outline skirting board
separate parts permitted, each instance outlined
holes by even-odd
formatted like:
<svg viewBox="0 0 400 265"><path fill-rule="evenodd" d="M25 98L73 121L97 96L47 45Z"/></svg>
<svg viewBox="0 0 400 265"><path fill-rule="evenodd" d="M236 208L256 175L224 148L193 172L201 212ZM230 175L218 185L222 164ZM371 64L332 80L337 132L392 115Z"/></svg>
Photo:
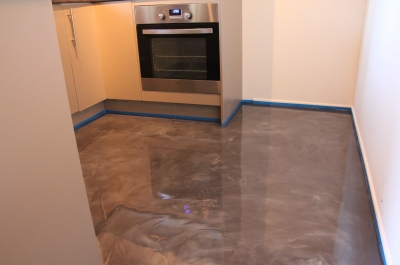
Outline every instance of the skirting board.
<svg viewBox="0 0 400 265"><path fill-rule="evenodd" d="M153 117L188 120L197 121L217 122L221 122L221 120L216 118L205 117L201 117L189 115L170 114L164 113L158 113L142 112L133 110L115 109L107 109L107 105L105 110L77 124L74 127L75 130L80 128L85 125L107 113L112 114L130 115L134 116ZM288 102L276 102L260 100L242 100L235 108L225 121L220 125L223 127L227 126L230 121L243 104L248 105L255 105L277 107L291 108L308 109L318 110L337 111L351 112L351 107L335 106L331 106L308 104Z"/></svg>
<svg viewBox="0 0 400 265"><path fill-rule="evenodd" d="M75 131L80 128L88 124L97 119L106 114L106 112L107 111L103 110L91 117L75 125L74 128Z"/></svg>
<svg viewBox="0 0 400 265"><path fill-rule="evenodd" d="M222 127L226 127L227 125L235 115L239 109L240 109L243 104L242 100L235 108L228 117L221 125Z"/></svg>
<svg viewBox="0 0 400 265"><path fill-rule="evenodd" d="M221 126L225 127L238 111L242 105L268 106L275 107L292 108L316 110L347 112L351 115L356 139L365 179L369 195L370 202L374 220L376 232L381 254L381 258L384 265L391 265L393 264L390 259L390 255L385 233L383 227L380 213L377 201L375 190L373 186L368 162L364 157L365 152L362 139L359 133L359 128L356 115L353 108L349 107L316 105L292 103L246 100L242 100L232 112L228 118ZM148 117L155 117L173 119L177 119L212 122L222 122L218 119L184 116L177 115L157 114L117 111L105 110L74 126L74 130L78 129L100 117L106 114L117 114Z"/></svg>
<svg viewBox="0 0 400 265"><path fill-rule="evenodd" d="M385 230L383 228L383 224L380 212L378 200L376 194L373 183L371 177L371 173L368 162L367 158L365 155L365 150L361 134L359 132L359 127L357 117L353 107L352 110L352 120L360 158L362 163L362 166L367 187L372 211L379 245L381 253L382 263L385 265L393 265L387 242Z"/></svg>
<svg viewBox="0 0 400 265"><path fill-rule="evenodd" d="M252 100L242 100L235 108L229 116L221 125L223 127L227 126L228 124L235 115L242 105L250 105L269 106L273 107L294 108L304 109L319 110L336 111L347 112L351 113L352 109L350 107L332 106L315 105L307 104L291 103L277 102L264 101ZM153 117L173 119L177 119L197 121L216 122L221 122L220 119L204 117L188 116L181 115L161 114L150 113L142 112L129 111L111 110L106 110L103 111L74 126L75 131L76 130L105 114L115 114L136 116L149 117Z"/></svg>
<svg viewBox="0 0 400 265"><path fill-rule="evenodd" d="M199 105L187 104L173 103L151 102L138 101L120 100L112 100L108 99L104 101L104 109L109 110L126 112L131 113L138 113L138 115L143 116L143 114L160 114L171 115L208 118L220 119L221 113L221 109L219 106Z"/></svg>
<svg viewBox="0 0 400 265"><path fill-rule="evenodd" d="M84 126L97 119L106 114L110 114L125 115L143 117L155 117L157 118L176 119L195 121L210 122L220 123L221 119L203 117L187 116L178 115L160 114L136 112L120 111L110 110L104 110L91 117L84 121L74 126L75 131Z"/></svg>
<svg viewBox="0 0 400 265"><path fill-rule="evenodd" d="M317 105L311 104L295 103L270 101L258 100L242 100L229 116L221 125L223 127L227 126L227 125L242 105L251 105L268 106L275 107L292 108L305 109L316 110L335 111L351 113L351 107L339 106L335 106Z"/></svg>
<svg viewBox="0 0 400 265"><path fill-rule="evenodd" d="M262 100L255 99L251 100L242 100L242 104L259 105L265 106L280 107L290 108L309 109L319 110L336 111L342 111L346 112L351 113L351 107L344 106L328 105L320 105L309 103L288 102L274 101L268 101Z"/></svg>
<svg viewBox="0 0 400 265"><path fill-rule="evenodd" d="M188 120L195 121L214 122L220 122L220 119L203 117L187 116L178 115L164 114L156 114L150 113L136 112L122 111L110 110L106 110L106 114L111 114L128 115L132 116L149 117L153 117L171 119L175 119Z"/></svg>

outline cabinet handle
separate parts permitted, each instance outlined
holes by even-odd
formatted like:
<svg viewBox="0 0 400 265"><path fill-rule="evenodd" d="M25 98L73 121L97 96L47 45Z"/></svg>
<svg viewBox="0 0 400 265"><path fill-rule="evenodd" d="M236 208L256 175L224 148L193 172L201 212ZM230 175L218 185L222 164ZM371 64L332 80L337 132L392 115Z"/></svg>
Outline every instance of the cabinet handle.
<svg viewBox="0 0 400 265"><path fill-rule="evenodd" d="M77 44L78 46L77 39L76 30L74 20L73 10L74 9L70 8L70 14L68 16L70 20L71 25L73 30L73 38L70 40L74 43L76 50L77 48Z"/></svg>

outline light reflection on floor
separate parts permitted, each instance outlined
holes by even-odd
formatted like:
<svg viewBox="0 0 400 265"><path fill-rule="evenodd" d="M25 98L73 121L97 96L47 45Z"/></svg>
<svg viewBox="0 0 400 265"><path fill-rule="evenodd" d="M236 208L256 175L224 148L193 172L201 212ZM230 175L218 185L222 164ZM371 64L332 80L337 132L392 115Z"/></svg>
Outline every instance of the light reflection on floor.
<svg viewBox="0 0 400 265"><path fill-rule="evenodd" d="M365 183L349 114L275 108L244 106L225 129L216 124L210 123L111 115L107 115L78 130L76 136L94 225L102 252L104 265L134 264L211 264L216 265L263 264L335 264L381 264L374 226Z"/></svg>

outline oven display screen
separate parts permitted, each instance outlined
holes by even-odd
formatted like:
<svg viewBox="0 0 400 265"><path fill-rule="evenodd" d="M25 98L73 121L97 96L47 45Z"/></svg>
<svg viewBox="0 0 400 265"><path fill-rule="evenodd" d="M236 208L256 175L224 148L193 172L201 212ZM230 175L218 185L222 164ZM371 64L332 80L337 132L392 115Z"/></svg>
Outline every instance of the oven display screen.
<svg viewBox="0 0 400 265"><path fill-rule="evenodd" d="M181 16L182 14L182 10L180 9L173 9L169 10L169 15L172 16Z"/></svg>

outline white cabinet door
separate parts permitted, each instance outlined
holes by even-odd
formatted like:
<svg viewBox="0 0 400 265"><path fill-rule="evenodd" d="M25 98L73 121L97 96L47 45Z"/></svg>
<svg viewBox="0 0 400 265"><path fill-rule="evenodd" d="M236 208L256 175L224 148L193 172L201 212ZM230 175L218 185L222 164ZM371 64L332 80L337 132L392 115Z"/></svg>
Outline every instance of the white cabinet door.
<svg viewBox="0 0 400 265"><path fill-rule="evenodd" d="M64 73L65 80L69 102L71 114L78 112L79 108L74 79L69 50L67 37L65 29L65 21L62 6L60 5L53 5L53 9L54 13L55 21L60 49L60 51Z"/></svg>
<svg viewBox="0 0 400 265"><path fill-rule="evenodd" d="M79 106L79 110L81 111L98 103L106 99L105 94L104 83L101 64L97 36L97 31L95 11L93 5L83 4L77 4L75 5L63 5L64 19L65 23L71 62L76 90Z"/></svg>
<svg viewBox="0 0 400 265"><path fill-rule="evenodd" d="M98 38L103 71L106 96L109 99L132 100L141 100L141 84L140 71L137 47L136 29L132 9L132 1L121 1L119 2L112 2L96 4L95 9L97 18Z"/></svg>

